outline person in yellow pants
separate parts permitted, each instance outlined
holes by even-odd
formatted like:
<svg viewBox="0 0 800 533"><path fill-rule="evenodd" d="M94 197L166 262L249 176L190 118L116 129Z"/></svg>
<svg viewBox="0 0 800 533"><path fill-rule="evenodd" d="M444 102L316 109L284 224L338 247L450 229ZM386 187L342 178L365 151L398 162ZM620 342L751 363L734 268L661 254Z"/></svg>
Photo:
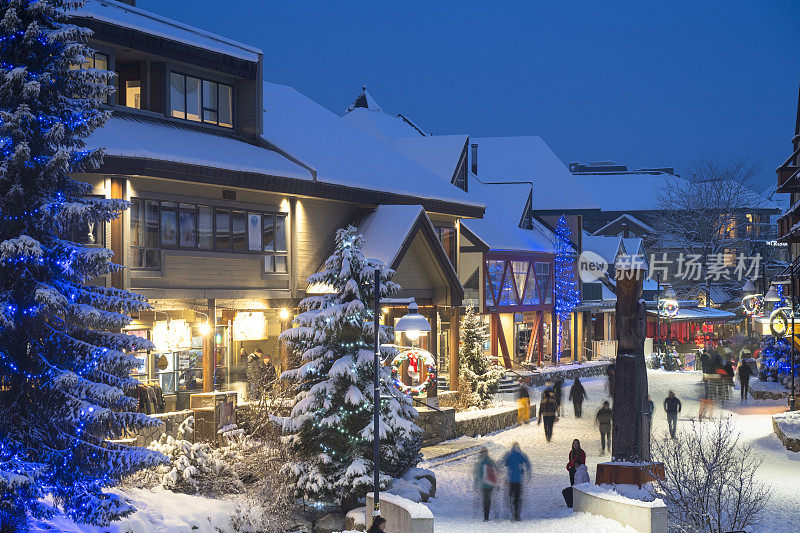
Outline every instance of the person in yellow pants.
<svg viewBox="0 0 800 533"><path fill-rule="evenodd" d="M524 382L520 381L520 395L517 401L518 407L518 424L527 424L530 420L530 400L528 390Z"/></svg>

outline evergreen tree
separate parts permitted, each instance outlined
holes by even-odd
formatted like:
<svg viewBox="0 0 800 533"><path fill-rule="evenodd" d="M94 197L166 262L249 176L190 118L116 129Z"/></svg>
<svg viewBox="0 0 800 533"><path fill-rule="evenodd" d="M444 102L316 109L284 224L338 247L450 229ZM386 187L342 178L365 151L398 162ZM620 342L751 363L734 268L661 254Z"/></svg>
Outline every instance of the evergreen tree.
<svg viewBox="0 0 800 533"><path fill-rule="evenodd" d="M461 395L469 395L465 403L483 408L487 406L493 394L497 391L501 379L505 370L502 366L492 364L484 352L484 345L487 338L486 327L477 314L475 306L470 304L461 323L460 336L461 343L459 357Z"/></svg>
<svg viewBox="0 0 800 533"><path fill-rule="evenodd" d="M580 305L580 296L577 287L575 264L575 251L570 241L571 231L563 214L558 220L555 232L556 239L555 248L555 276L554 283L555 309L558 324L557 335L557 360L560 360L562 350L563 328L564 322L569 319L574 308Z"/></svg>
<svg viewBox="0 0 800 533"><path fill-rule="evenodd" d="M128 205L123 200L87 199L91 186L71 179L69 175L97 169L102 159L101 150L86 150L83 139L107 120L109 113L98 108L109 93L113 73L79 67L94 53L86 45L90 32L67 23L66 10L79 4L62 0L0 0L0 299L0 517L7 527L10 521L24 522L28 514L43 518L58 510L40 500L47 495L73 519L102 525L134 509L122 499L101 489L140 467L160 463L162 455L145 449L114 444L108 441L124 431L157 424L145 415L130 412L138 405L122 391L135 385L128 372L138 364L130 351L150 347L148 342L119 332L130 319L124 314L149 308L145 299L125 291L87 284L120 268L110 262L113 253L105 248L81 246L68 237L74 229L113 221Z"/></svg>
<svg viewBox="0 0 800 533"><path fill-rule="evenodd" d="M332 288L332 294L308 297L300 302L301 313L295 318L293 327L283 332L281 337L302 361L302 366L284 373L282 377L297 384L298 389L291 415L282 421L287 443L299 459L285 467L296 483L297 494L315 500L348 503L373 489L373 394L374 350L373 339L374 269L380 267L380 290L382 299L395 294L400 288L390 280L393 271L372 260L366 260L361 250L365 241L352 226L337 231L334 253L326 260L323 271L308 277L308 284L322 284ZM388 368L381 367L382 396L389 397L381 401L380 440L381 490L386 488L392 476L400 475L420 460L420 428L414 423L417 413L408 397L392 386ZM381 325L380 336L381 345L392 341L388 328Z"/></svg>

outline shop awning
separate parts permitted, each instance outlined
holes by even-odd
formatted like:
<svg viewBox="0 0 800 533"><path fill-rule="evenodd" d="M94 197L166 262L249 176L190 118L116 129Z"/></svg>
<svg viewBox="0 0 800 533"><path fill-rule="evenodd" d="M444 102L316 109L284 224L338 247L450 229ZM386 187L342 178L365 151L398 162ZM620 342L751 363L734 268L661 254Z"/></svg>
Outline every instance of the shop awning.
<svg viewBox="0 0 800 533"><path fill-rule="evenodd" d="M708 307L690 307L692 308L679 309L677 314L673 317L668 317L662 312L659 318L665 322L695 322L718 321L723 321L737 319L736 314L726 311ZM648 315L653 316L659 315L655 309L648 309Z"/></svg>

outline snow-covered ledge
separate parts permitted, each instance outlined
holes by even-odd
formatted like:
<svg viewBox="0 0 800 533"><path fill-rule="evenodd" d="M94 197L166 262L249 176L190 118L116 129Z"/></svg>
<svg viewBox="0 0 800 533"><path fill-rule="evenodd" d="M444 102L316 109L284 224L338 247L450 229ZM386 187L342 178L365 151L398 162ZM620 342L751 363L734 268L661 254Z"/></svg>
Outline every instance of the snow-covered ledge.
<svg viewBox="0 0 800 533"><path fill-rule="evenodd" d="M381 514L387 521L386 533L434 533L434 517L431 511L423 504L413 502L403 497L380 492L380 504ZM373 493L367 493L366 498L366 512L371 514L374 500ZM369 524L371 520L369 516L364 523Z"/></svg>
<svg viewBox="0 0 800 533"><path fill-rule="evenodd" d="M599 486L588 483L583 483L573 487L573 512L583 512L598 515L614 520L625 526L629 526L639 532L644 533L668 533L668 515L667 508L662 500L646 501L629 498L611 489L611 486L603 485Z"/></svg>

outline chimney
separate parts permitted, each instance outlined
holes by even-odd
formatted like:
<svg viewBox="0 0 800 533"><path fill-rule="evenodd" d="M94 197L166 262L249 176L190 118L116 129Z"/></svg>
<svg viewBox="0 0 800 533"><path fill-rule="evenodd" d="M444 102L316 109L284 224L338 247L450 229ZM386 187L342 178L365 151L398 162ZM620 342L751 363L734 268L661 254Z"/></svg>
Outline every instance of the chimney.
<svg viewBox="0 0 800 533"><path fill-rule="evenodd" d="M471 144L471 172L477 176L478 170L478 144Z"/></svg>

